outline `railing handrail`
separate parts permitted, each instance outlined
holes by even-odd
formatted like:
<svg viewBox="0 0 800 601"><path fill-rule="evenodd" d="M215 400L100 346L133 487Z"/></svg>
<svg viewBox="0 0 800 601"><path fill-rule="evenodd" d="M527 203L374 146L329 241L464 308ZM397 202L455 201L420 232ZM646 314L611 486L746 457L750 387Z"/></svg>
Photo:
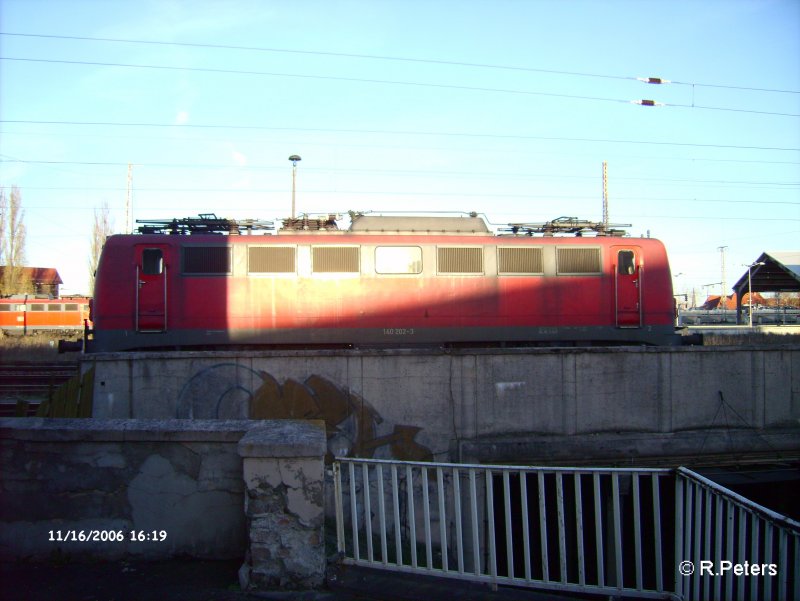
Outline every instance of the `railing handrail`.
<svg viewBox="0 0 800 601"><path fill-rule="evenodd" d="M539 589L649 598L700 599L730 597L758 599L800 599L800 523L752 501L687 468L573 467L472 464L337 457L333 465L337 526L337 547L345 562L394 570ZM733 580L732 563L747 566L749 561L774 571L765 579Z"/></svg>
<svg viewBox="0 0 800 601"><path fill-rule="evenodd" d="M344 463L357 463L373 465L379 464L388 465L425 467L429 468L468 469L506 471L510 470L515 471L554 473L602 474L672 474L675 470L668 468L635 468L613 467L599 467L585 466L581 467L559 466L536 466L489 464L452 463L382 459L342 457L335 457L333 460Z"/></svg>
<svg viewBox="0 0 800 601"><path fill-rule="evenodd" d="M793 530L795 533L800 534L800 522L794 520L758 504L715 482L685 467L679 467L675 469L675 473L695 482L700 485L711 490L715 493L727 498L731 502L741 507L757 514L764 519L773 522L775 525Z"/></svg>

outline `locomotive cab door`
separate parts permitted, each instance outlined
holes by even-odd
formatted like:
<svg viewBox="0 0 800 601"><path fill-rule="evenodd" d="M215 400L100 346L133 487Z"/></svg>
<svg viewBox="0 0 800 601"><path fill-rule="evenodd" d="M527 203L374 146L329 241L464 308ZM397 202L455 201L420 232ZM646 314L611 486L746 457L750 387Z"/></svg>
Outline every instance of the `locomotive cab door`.
<svg viewBox="0 0 800 601"><path fill-rule="evenodd" d="M165 247L154 245L136 245L135 250L136 328L140 332L162 332L167 330L167 267L164 259Z"/></svg>
<svg viewBox="0 0 800 601"><path fill-rule="evenodd" d="M637 247L614 247L615 299L616 325L622 328L637 328L642 326L642 300L643 268L641 258L641 249Z"/></svg>

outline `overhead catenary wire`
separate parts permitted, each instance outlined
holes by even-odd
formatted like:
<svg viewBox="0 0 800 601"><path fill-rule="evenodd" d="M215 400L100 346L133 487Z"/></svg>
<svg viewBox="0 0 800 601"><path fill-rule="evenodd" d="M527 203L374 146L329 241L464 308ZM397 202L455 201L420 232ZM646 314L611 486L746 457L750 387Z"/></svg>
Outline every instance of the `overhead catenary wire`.
<svg viewBox="0 0 800 601"><path fill-rule="evenodd" d="M311 167L305 170L312 172L363 173L427 177L432 176L470 177L483 178L489 177L533 179L575 179L593 181L597 178L590 175L580 175L520 172L489 172L432 170L343 168ZM800 181L781 182L777 181L737 180L714 180L677 178L627 177L615 177L615 181L628 181L672 183L761 186L777 186L781 187L800 186ZM280 172L282 168L256 164L246 165L196 163L165 163L148 162L136 164L154 168L177 169L237 169L259 171L273 171ZM71 165L125 167L129 162L58 160L21 159L0 155L0 162L54 165Z"/></svg>
<svg viewBox="0 0 800 601"><path fill-rule="evenodd" d="M706 163L725 163L769 165L800 165L800 161L784 161L759 159L721 158L714 156L645 156L640 154L630 155L614 153L611 158L679 162ZM81 133L71 132L67 134L53 130L49 131L31 130L16 131L0 129L0 136L16 135L21 136L84 138L123 140L141 140L160 141L168 139L174 141L174 137L167 138L154 135L130 135L91 133ZM317 147L388 149L402 149L406 150L423 148L416 146L346 142L348 143L312 141L305 144ZM594 154L587 155L579 152L564 152L551 149L543 150L518 150L517 154L545 155L550 157L557 156L568 156L572 158L578 158L582 156L590 156L594 158ZM224 138L212 137L185 137L182 141L201 142L217 142ZM430 151L444 150L451 151L450 147L436 147L429 145L425 145L423 150ZM259 143L263 142L263 138L255 138L245 139L239 138L239 142L252 142Z"/></svg>
<svg viewBox="0 0 800 601"><path fill-rule="evenodd" d="M302 132L396 135L403 136L432 136L491 139L534 140L569 142L623 144L639 144L643 145L746 150L780 151L799 152L800 147L785 147L719 144L705 144L690 142L681 142L601 138L570 137L562 136L541 136L522 134L497 134L489 133L412 130L326 128L292 127L257 125L222 124L126 122L59 120L0 119L0 123L77 126L164 128L252 130Z"/></svg>
<svg viewBox="0 0 800 601"><path fill-rule="evenodd" d="M696 82L671 81L660 77L640 77L543 68L515 65L506 65L426 58L371 54L348 53L318 50L309 50L207 43L86 36L62 35L16 32L0 32L0 36L6 36L116 43L227 50L335 57L342 58L416 63L484 69L517 71L569 76L632 81L636 80L651 84L670 83L676 85L704 87L786 94L800 94L800 90L792 90L739 85Z"/></svg>
<svg viewBox="0 0 800 601"><path fill-rule="evenodd" d="M336 76L330 75L289 73L263 71L165 65L141 64L93 61L85 61L1 56L0 60L38 63L158 70L249 76L278 77L386 85L403 86L476 92L537 96L564 99L625 104L634 104L650 107L667 107L717 111L722 111L784 117L800 117L800 113L787 113L783 112L690 104L666 103L648 99L634 100L596 96L560 93L537 90L526 90L411 81Z"/></svg>
<svg viewBox="0 0 800 601"><path fill-rule="evenodd" d="M288 78L339 81L343 82L392 85L480 92L542 96L565 99L622 103L628 103L629 100L604 97L584 95L565 94L552 92L485 87L424 82L336 76L330 75L290 73L263 71L163 65L120 63L93 61L77 61L54 59L38 59L23 57L0 57L0 60L40 63L142 69L252 76L283 77Z"/></svg>
<svg viewBox="0 0 800 601"><path fill-rule="evenodd" d="M406 192L373 190L365 191L344 190L336 193L353 195L368 194L417 196L451 196L477 198L520 198L542 200L552 199L581 201L594 200L595 197L588 195L583 196L572 194L557 195L553 194L524 194L466 193L460 192L444 193ZM620 201L653 202L674 202L773 205L799 206L799 202L724 199L707 199L692 197L651 197L616 195L615 198ZM234 195L268 193L283 194L286 190L275 188L222 189L196 188L166 188L145 186L137 188L137 192L169 192L199 194L225 194ZM26 190L62 191L66 192L75 191L125 192L125 187L104 186L97 187L77 186L28 186ZM310 195L331 195L329 190L309 190L305 192ZM63 206L37 205L36 209L62 209ZM100 207L83 207L90 210ZM72 211L81 207L71 207Z"/></svg>

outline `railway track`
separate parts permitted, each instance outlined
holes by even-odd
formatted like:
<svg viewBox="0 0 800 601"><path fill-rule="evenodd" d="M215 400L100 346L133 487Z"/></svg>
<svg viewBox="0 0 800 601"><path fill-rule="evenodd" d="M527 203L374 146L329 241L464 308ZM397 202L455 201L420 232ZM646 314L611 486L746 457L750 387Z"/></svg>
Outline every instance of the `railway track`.
<svg viewBox="0 0 800 601"><path fill-rule="evenodd" d="M65 383L79 372L79 366L76 360L71 362L46 363L34 362L13 362L0 364L0 417L6 417L15 415L18 400L28 402L27 414L34 415L40 402L47 399L50 391Z"/></svg>

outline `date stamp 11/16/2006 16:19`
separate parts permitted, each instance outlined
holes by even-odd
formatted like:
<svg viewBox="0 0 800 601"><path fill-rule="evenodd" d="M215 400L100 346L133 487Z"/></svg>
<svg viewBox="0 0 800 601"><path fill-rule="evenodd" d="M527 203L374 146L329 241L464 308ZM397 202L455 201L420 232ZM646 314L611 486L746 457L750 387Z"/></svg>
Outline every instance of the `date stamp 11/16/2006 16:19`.
<svg viewBox="0 0 800 601"><path fill-rule="evenodd" d="M132 530L128 531L122 530L50 530L48 540L52 542L160 542L167 540L168 534L166 530Z"/></svg>

